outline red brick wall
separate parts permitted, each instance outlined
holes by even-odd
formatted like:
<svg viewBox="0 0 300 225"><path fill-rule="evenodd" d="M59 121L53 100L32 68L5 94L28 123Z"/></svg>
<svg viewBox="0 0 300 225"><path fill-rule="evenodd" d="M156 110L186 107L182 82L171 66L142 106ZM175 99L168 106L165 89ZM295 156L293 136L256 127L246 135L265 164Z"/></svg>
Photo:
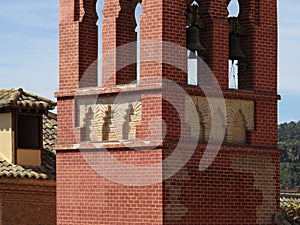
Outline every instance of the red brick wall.
<svg viewBox="0 0 300 225"><path fill-rule="evenodd" d="M211 166L203 172L199 172L199 164L205 145L199 145L189 163L175 175L162 183L146 186L128 186L115 183L103 177L89 166L81 153L77 151L64 152L58 153L58 177L57 196L58 224L162 224L219 224L262 224L266 225L273 224L274 215L279 211L279 150L260 149L231 146L223 147ZM161 150L141 151L128 151L111 152L112 156L125 163L138 166L147 165L161 160L162 154ZM84 156L97 161L101 155L100 151L93 150ZM166 144L165 152L176 147L172 144ZM133 179L129 174L121 173L122 177L129 180ZM116 165L111 165L112 169Z"/></svg>
<svg viewBox="0 0 300 225"><path fill-rule="evenodd" d="M73 90L81 86L95 86L97 74L92 69L83 85L78 84L85 70L95 59L97 46L94 7L96 0L61 0L60 37L60 90L58 101L58 135L59 141L57 160L57 217L59 225L68 224L222 224L273 224L273 217L279 209L279 153L277 149L277 19L276 0L267 0L263 2L255 0L240 0L241 11L240 20L248 35L241 40L243 51L247 57L248 69L239 72L239 87L248 91L228 90L228 47L227 0L204 0L201 4L206 28L201 33L201 42L206 49L207 63L220 84L226 98L247 99L255 101L255 130L247 135L247 146L223 146L213 164L206 170L200 173L198 166L204 150L203 144L198 146L193 157L179 173L164 182L147 186L127 186L114 183L100 176L89 166L78 150L72 144L76 143L74 132L74 119L75 103ZM141 17L141 41L153 41L148 49L141 45L141 57L156 53L158 59L164 60L167 54L163 44L157 42L165 40L185 47L185 1L143 0L142 5L143 13ZM171 153L181 132L180 121L174 107L162 100L164 96L161 88L155 91L142 94L142 123L137 129L137 137L148 138L150 133L148 126L152 118L163 119L168 127L165 141L175 142L171 145L166 143L154 150L150 150L146 147L139 147L140 151L132 151L116 148L110 153L115 157L127 163L142 165L157 161ZM134 23L128 18L136 6L126 1L106 1L103 12L105 17L103 21L103 53L135 40ZM153 78L168 78L184 86L187 82L187 75L178 69L162 62L141 62L140 75L143 83ZM134 67L129 66L113 74L103 69L103 79L108 81L105 86L128 83L134 80L136 75ZM127 58L136 57L135 52L130 55L126 51L114 56L112 61L103 62L115 68ZM175 50L171 55L176 60L186 63L185 54ZM86 154L91 159L99 160L100 152L95 150L87 150ZM157 127L153 132L155 138L159 141L163 133L162 127ZM183 102L179 99L180 107L184 107ZM162 175L166 172L168 168L163 168ZM193 93L198 91L192 90L188 93Z"/></svg>
<svg viewBox="0 0 300 225"><path fill-rule="evenodd" d="M202 158L205 146L203 145L197 148L191 160L175 175L164 182L164 224L176 225L177 224L219 224L259 224L270 225L274 224L274 216L279 212L279 196L280 192L279 183L279 159L280 151L267 149L262 149L232 146L225 146L221 148L219 153L209 168L201 172L199 170L199 163ZM170 149L173 149L172 144L170 144Z"/></svg>
<svg viewBox="0 0 300 225"><path fill-rule="evenodd" d="M97 60L98 54L98 28L96 24L98 17L95 9L96 0L83 1L75 0L60 0L60 23L59 25L60 39L59 43L60 47L60 60L59 64L60 74L59 84L60 90L75 89L80 87L95 86L97 85L97 63L91 68L91 64ZM88 70L89 67L88 73L84 73Z"/></svg>
<svg viewBox="0 0 300 225"><path fill-rule="evenodd" d="M58 152L57 159L57 216L59 225L64 225L68 224L77 225L103 224L110 225L120 224L124 225L157 224L155 225L163 224L163 207L162 202L163 188L162 184L156 184L149 186L127 186L115 183L103 177L98 173L92 169L80 152L76 151ZM162 154L162 150L155 150L153 151L130 151L112 152L112 155L120 160L129 164L138 166L150 164L161 160ZM88 154L89 159L94 159L96 164L101 157L101 151L93 150ZM126 179L133 179L127 174L119 174ZM145 172L144 176L148 176ZM111 165L112 168L116 165Z"/></svg>
<svg viewBox="0 0 300 225"><path fill-rule="evenodd" d="M72 97L68 98L58 98L57 108L58 108L57 114L58 132L58 143L61 144L71 144L75 142L74 128L75 124L75 99Z"/></svg>
<svg viewBox="0 0 300 225"><path fill-rule="evenodd" d="M56 192L55 181L35 181L16 179L2 179L0 182L0 208L1 206L0 215L0 223L4 225L56 225Z"/></svg>

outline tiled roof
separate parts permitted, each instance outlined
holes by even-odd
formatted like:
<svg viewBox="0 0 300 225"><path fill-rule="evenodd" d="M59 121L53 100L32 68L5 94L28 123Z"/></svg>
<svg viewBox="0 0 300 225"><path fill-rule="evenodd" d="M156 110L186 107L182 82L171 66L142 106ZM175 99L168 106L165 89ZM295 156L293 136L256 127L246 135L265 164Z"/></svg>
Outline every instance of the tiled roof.
<svg viewBox="0 0 300 225"><path fill-rule="evenodd" d="M43 147L44 149L55 153L54 148L57 138L57 115L49 112L47 116L43 114Z"/></svg>
<svg viewBox="0 0 300 225"><path fill-rule="evenodd" d="M275 217L275 224L278 225L300 225L300 194L292 194L290 193L286 194L282 193L280 199L280 201L281 213Z"/></svg>
<svg viewBox="0 0 300 225"><path fill-rule="evenodd" d="M21 89L0 89L0 109L3 108L27 108L44 109L51 110L55 108L56 104L56 102L50 100L30 93L24 91L20 88Z"/></svg>
<svg viewBox="0 0 300 225"><path fill-rule="evenodd" d="M292 193L282 193L280 199L280 207L282 208L291 204L296 205L300 205L300 194Z"/></svg>
<svg viewBox="0 0 300 225"><path fill-rule="evenodd" d="M56 115L49 112L47 116L43 114L43 140L42 161L42 166L36 167L30 167L11 164L4 160L0 160L0 177L4 177L9 178L11 177L16 178L26 178L43 179L47 179L52 180L56 178L56 154L54 148L56 141L57 130Z"/></svg>
<svg viewBox="0 0 300 225"><path fill-rule="evenodd" d="M4 160L0 160L0 177L11 178L22 178L45 179L52 180L56 178L56 154L54 148L56 142L57 136L57 130L56 115L52 113L48 112L47 115L43 114L43 138L42 161L42 165L38 167L31 167L12 164ZM26 108L43 109L50 110L55 108L56 102L50 100L42 97L25 92L21 89L2 89L0 92L0 108Z"/></svg>
<svg viewBox="0 0 300 225"><path fill-rule="evenodd" d="M39 167L31 168L18 165L11 164L4 160L3 160L1 161L0 162L0 177L4 178L25 178L44 179L55 179L55 175L52 174L50 170L49 170L43 166Z"/></svg>

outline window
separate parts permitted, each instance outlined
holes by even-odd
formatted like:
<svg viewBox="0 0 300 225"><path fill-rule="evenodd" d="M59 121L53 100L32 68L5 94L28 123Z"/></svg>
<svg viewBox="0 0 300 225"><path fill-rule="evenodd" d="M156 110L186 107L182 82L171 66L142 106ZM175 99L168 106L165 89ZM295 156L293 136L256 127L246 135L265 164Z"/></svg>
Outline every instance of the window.
<svg viewBox="0 0 300 225"><path fill-rule="evenodd" d="M41 149L42 136L41 127L42 126L41 121L41 117L40 115L36 115L20 114L19 116L18 114L17 125L17 140L18 140L17 144L17 148L28 149Z"/></svg>

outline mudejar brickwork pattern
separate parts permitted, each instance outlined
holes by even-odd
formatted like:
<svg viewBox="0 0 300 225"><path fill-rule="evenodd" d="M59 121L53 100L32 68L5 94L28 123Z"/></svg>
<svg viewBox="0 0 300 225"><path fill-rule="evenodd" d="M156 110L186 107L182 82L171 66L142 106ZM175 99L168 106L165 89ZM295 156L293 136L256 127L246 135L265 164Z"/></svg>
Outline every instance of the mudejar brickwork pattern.
<svg viewBox="0 0 300 225"><path fill-rule="evenodd" d="M228 89L229 31L230 27L227 20L229 0L204 0L198 1L201 20L203 24L199 39L205 50L204 60L218 82L208 82L202 77L201 68L198 72L199 84L209 84L213 86L205 91L196 85L188 85L187 72L179 68L187 68L187 52L180 49L186 47L186 9L193 1L155 0L104 0L102 27L102 41L103 57L102 68L97 68L98 37L96 0L60 0L60 88L56 94L58 103L57 187L57 225L93 224L130 225L151 224L160 225L231 224L246 225L252 224L269 225L274 224L274 218L279 210L279 159L280 153L277 149L277 102L280 98L277 94L277 0L239 0L240 13L237 19L247 34L240 40L240 46L246 57L246 66L239 68L238 90ZM223 143L212 163L204 170L199 170L199 164L206 150L209 140L222 135L222 128L225 132ZM208 92L214 92L214 85L218 85L222 93L225 111L217 107L210 107L205 97ZM143 11L140 20L140 45L136 45L134 11L139 2ZM186 153L195 138L197 142L189 160L171 176L167 176ZM136 175L121 171L113 160L141 168ZM173 155L178 146L180 141L180 155L173 160L173 164L159 163ZM162 81L171 80L187 94L176 92ZM152 175L145 167L154 164L162 166ZM137 47L140 47L140 72L136 72ZM97 87L98 71L102 71L102 87ZM123 183L109 178L115 171L119 171L118 177ZM152 176L160 178L160 182L146 182ZM114 158L101 161L106 151ZM145 181L145 186L134 182L127 184L136 179ZM219 132L211 133L213 121ZM167 42L179 47L169 50ZM166 63L169 59L176 61L177 66ZM176 99L177 106L171 104L167 99ZM160 60L142 60L153 56ZM187 98L192 99L193 105L187 104ZM106 168L101 167L103 162L110 167ZM139 76L139 82L132 83Z"/></svg>

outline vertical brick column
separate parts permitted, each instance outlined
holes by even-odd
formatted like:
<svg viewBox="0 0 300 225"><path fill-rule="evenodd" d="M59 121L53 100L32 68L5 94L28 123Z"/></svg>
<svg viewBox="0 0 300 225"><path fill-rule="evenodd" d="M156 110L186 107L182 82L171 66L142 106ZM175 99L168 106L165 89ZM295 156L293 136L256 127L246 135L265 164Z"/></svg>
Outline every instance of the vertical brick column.
<svg viewBox="0 0 300 225"><path fill-rule="evenodd" d="M187 66L187 53L185 49L186 43L186 17L183 15L186 9L186 5L184 1L175 2L156 0L146 0L142 2L142 8L143 12L140 18L141 60L140 71L141 83L151 84L153 82L161 82L164 78L179 84L187 84L187 74L184 70ZM138 134L142 137L147 139L147 136L151 138L155 137L159 140L164 139L178 139L181 131L180 120L175 108L169 103L167 98L175 98L165 95L171 91L165 93L163 85L163 92L155 95L155 99L153 99L153 94L144 94L142 103L143 113L143 121L138 130ZM151 122L155 128L150 126ZM148 131L150 127L151 135ZM161 123L162 119L165 122Z"/></svg>
<svg viewBox="0 0 300 225"><path fill-rule="evenodd" d="M97 68L98 46L98 29L96 23L98 18L96 11L96 0L60 0L60 23L59 27L60 31L60 69L59 88L61 92L66 91L72 91L82 87L97 86ZM58 136L59 144L69 144L75 142L74 129L74 119L75 101L73 97L60 97L58 100Z"/></svg>
<svg viewBox="0 0 300 225"><path fill-rule="evenodd" d="M246 67L239 67L238 76L238 85L239 89L248 90L253 90L254 86L254 74L255 70L254 59L254 54L255 36L254 32L255 28L255 24L258 18L255 18L256 10L251 10L251 9L256 9L257 7L256 1L240 1L240 8L239 21L247 35L241 38L241 48L246 57Z"/></svg>
<svg viewBox="0 0 300 225"><path fill-rule="evenodd" d="M97 60L98 50L98 29L96 23L98 18L95 10L96 4L96 0L60 0L60 23L59 27L60 33L60 81L60 90L66 90L75 89L80 87L93 86L97 86L97 66L90 67Z"/></svg>
<svg viewBox="0 0 300 225"><path fill-rule="evenodd" d="M137 35L135 31L136 26L135 15L135 8L136 4L135 1L115 0L105 1L104 9L103 10L104 18L102 24L102 43L103 59L102 82L103 86L111 86L130 83L136 80L136 57Z"/></svg>
<svg viewBox="0 0 300 225"><path fill-rule="evenodd" d="M277 148L278 144L278 135L277 137L278 132L277 117L278 119L277 110L277 99L272 99L274 100L267 100L269 101L263 100L257 101L255 107L256 107L255 111L256 121L256 130L251 135L251 144L254 146L264 146L273 148Z"/></svg>
<svg viewBox="0 0 300 225"><path fill-rule="evenodd" d="M141 82L148 81L148 80L166 78L178 83L187 84L187 73L177 68L182 66L183 62L186 68L187 57L186 52L181 49L186 47L186 37L185 18L184 14L186 6L184 1L178 1L175 3L165 0L145 0L142 4L143 13L140 19L141 58L140 72ZM166 62L173 62L174 65L167 64ZM155 60L146 60L150 58Z"/></svg>
<svg viewBox="0 0 300 225"><path fill-rule="evenodd" d="M269 95L277 96L277 2L273 0L259 1L252 0L250 1L240 1L240 22L246 31L247 35L241 39L241 47L246 56L247 68L244 70L239 68L239 88L259 92L265 92ZM267 101L265 100L257 100L255 109L256 125L256 130L251 137L251 144L254 145L267 146L275 148L277 147L277 100L275 96L275 99Z"/></svg>
<svg viewBox="0 0 300 225"><path fill-rule="evenodd" d="M148 94L143 94L142 96L143 114L142 119L142 123L141 125L137 127L137 138L144 140L150 139L151 140L161 140L163 139L162 120L162 94L160 93L150 93Z"/></svg>
<svg viewBox="0 0 300 225"><path fill-rule="evenodd" d="M240 15L240 22L247 32L247 36L241 39L241 46L247 58L248 68L244 71L240 71L239 76L239 87L242 89L246 89L264 91L269 91L277 94L277 2L272 0L262 1L257 1L253 0L251 1L240 1L240 6L241 10Z"/></svg>
<svg viewBox="0 0 300 225"><path fill-rule="evenodd" d="M206 50L206 54L207 56L205 60L208 65L222 88L228 88L228 61L229 53L228 28L228 24L226 20L228 13L227 8L228 4L228 0L203 0L201 4L201 8L204 19L205 25L205 30L201 32L200 39ZM199 76L201 77L201 73Z"/></svg>
<svg viewBox="0 0 300 225"><path fill-rule="evenodd" d="M277 1L271 0L266 1L259 1L256 5L258 12L258 19L257 23L255 27L254 36L255 39L254 44L254 75L254 90L271 91L269 92L277 93L277 50L278 46L277 37Z"/></svg>

